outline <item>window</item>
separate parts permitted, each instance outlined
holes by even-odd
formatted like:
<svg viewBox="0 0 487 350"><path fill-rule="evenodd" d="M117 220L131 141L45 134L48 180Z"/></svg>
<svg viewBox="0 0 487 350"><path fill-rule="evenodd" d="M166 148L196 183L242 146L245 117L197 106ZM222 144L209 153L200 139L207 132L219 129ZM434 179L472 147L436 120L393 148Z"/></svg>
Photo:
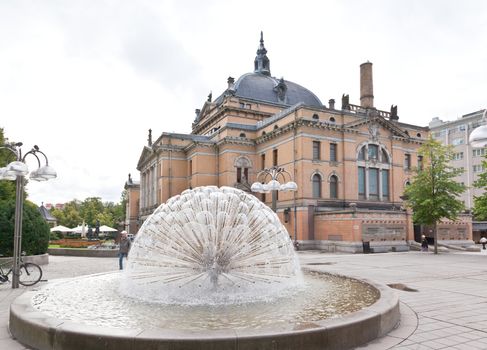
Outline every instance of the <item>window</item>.
<svg viewBox="0 0 487 350"><path fill-rule="evenodd" d="M483 171L483 166L481 165L473 165L473 171L474 173L478 173Z"/></svg>
<svg viewBox="0 0 487 350"><path fill-rule="evenodd" d="M336 121L334 117L330 117L329 120L331 123L335 123Z"/></svg>
<svg viewBox="0 0 487 350"><path fill-rule="evenodd" d="M365 146L361 148L359 152L358 159L359 160L365 161L363 160L365 160L365 154L366 146Z"/></svg>
<svg viewBox="0 0 487 350"><path fill-rule="evenodd" d="M277 124L275 125L274 126L274 130L277 130L279 128Z"/></svg>
<svg viewBox="0 0 487 350"><path fill-rule="evenodd" d="M251 163L249 159L246 157L242 156L240 157L239 157L235 160L234 165L236 169L236 182L245 184L248 183L249 168L251 167Z"/></svg>
<svg viewBox="0 0 487 350"><path fill-rule="evenodd" d="M265 169L265 154L262 154L261 157L261 169Z"/></svg>
<svg viewBox="0 0 487 350"><path fill-rule="evenodd" d="M461 131L465 131L466 130L466 126L467 125L463 124L459 126L458 125L458 130Z"/></svg>
<svg viewBox="0 0 487 350"><path fill-rule="evenodd" d="M312 180L313 198L321 198L321 177L319 174L315 174L314 176L313 174Z"/></svg>
<svg viewBox="0 0 487 350"><path fill-rule="evenodd" d="M332 175L330 178L330 198L338 198L338 179L336 175Z"/></svg>
<svg viewBox="0 0 487 350"><path fill-rule="evenodd" d="M419 155L418 154L417 161L418 165L417 166L419 170L423 170L423 156Z"/></svg>
<svg viewBox="0 0 487 350"><path fill-rule="evenodd" d="M365 180L365 167L358 167L358 186L359 198L361 199L365 199L365 189L366 185Z"/></svg>
<svg viewBox="0 0 487 350"><path fill-rule="evenodd" d="M368 159L371 160L378 160L378 147L377 145L369 144L368 147Z"/></svg>
<svg viewBox="0 0 487 350"><path fill-rule="evenodd" d="M273 166L277 166L278 164L278 151L279 150L275 149L273 151Z"/></svg>
<svg viewBox="0 0 487 350"><path fill-rule="evenodd" d="M246 134L244 133L240 133L239 137L244 138L246 137Z"/></svg>
<svg viewBox="0 0 487 350"><path fill-rule="evenodd" d="M317 141L313 141L312 143L313 149L313 160L321 160L320 153L321 142Z"/></svg>
<svg viewBox="0 0 487 350"><path fill-rule="evenodd" d="M485 154L485 149L483 148L476 148L478 149L474 149L472 150L473 154L473 158L474 157L484 156Z"/></svg>
<svg viewBox="0 0 487 350"><path fill-rule="evenodd" d="M362 146L357 155L358 165L358 199L366 200L379 201L389 200L390 192L390 179L389 181L391 165L390 158L386 148L380 145L374 144L367 144ZM411 160L409 157L409 167L411 166L410 162Z"/></svg>
<svg viewBox="0 0 487 350"><path fill-rule="evenodd" d="M464 156L463 152L458 152L460 153L454 153L453 156L453 160L462 160L463 158L463 154Z"/></svg>
<svg viewBox="0 0 487 350"><path fill-rule="evenodd" d="M381 151L382 157L381 162L387 164L389 163L389 158L387 153L385 149L381 149L383 150Z"/></svg>
<svg viewBox="0 0 487 350"><path fill-rule="evenodd" d="M388 200L389 198L389 170L383 170L381 171L382 177L382 197L384 200Z"/></svg>
<svg viewBox="0 0 487 350"><path fill-rule="evenodd" d="M237 168L237 183L248 183L248 168Z"/></svg>
<svg viewBox="0 0 487 350"><path fill-rule="evenodd" d="M373 199L377 200L379 196L379 172L377 168L369 168L368 174L369 178L369 198L375 200Z"/></svg>
<svg viewBox="0 0 487 350"><path fill-rule="evenodd" d="M411 155L409 154L405 154L404 164L404 168L407 170L411 169Z"/></svg>
<svg viewBox="0 0 487 350"><path fill-rule="evenodd" d="M421 138L422 134L421 136L421 133L417 133L416 137L417 135L417 138Z"/></svg>
<svg viewBox="0 0 487 350"><path fill-rule="evenodd" d="M312 118L316 120L320 119L319 118L318 114L313 114Z"/></svg>
<svg viewBox="0 0 487 350"><path fill-rule="evenodd" d="M192 160L190 160L189 163L189 176L192 176Z"/></svg>
<svg viewBox="0 0 487 350"><path fill-rule="evenodd" d="M333 143L330 143L330 161L332 162L336 162L337 160L337 144Z"/></svg>
<svg viewBox="0 0 487 350"><path fill-rule="evenodd" d="M459 145L464 144L465 140L464 142L464 138L457 138L452 140L452 145Z"/></svg>

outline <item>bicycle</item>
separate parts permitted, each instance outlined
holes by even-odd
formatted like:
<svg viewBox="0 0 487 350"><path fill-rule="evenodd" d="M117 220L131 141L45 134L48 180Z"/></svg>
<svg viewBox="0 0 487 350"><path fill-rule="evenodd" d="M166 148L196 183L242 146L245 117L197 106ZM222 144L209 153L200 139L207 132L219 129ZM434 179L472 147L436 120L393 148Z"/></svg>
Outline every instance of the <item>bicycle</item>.
<svg viewBox="0 0 487 350"><path fill-rule="evenodd" d="M34 285L40 281L42 277L42 270L40 266L34 263L28 262L24 262L20 258L19 275L19 283L25 286L30 286ZM13 273L13 266L10 266L7 272L5 272L4 267L9 264L13 264L13 259L8 261L0 264L0 283L5 283L9 281L9 277L10 273Z"/></svg>

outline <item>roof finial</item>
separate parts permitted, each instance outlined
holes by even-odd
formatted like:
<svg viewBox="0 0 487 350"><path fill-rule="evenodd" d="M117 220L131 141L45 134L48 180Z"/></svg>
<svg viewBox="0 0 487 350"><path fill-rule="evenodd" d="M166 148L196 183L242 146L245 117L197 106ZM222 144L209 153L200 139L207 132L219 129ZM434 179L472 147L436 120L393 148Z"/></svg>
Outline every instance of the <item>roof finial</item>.
<svg viewBox="0 0 487 350"><path fill-rule="evenodd" d="M267 56L266 55L267 51L264 45L263 35L263 31L261 31L260 39L260 43L259 47L257 51L257 55L254 61L254 72L256 73L260 73L266 75L270 75L270 62Z"/></svg>

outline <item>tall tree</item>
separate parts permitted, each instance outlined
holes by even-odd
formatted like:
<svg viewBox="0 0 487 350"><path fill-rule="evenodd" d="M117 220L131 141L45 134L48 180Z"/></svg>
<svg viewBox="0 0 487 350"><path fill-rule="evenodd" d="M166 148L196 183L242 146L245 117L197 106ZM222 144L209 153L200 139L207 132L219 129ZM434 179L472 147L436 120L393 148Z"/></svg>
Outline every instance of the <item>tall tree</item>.
<svg viewBox="0 0 487 350"><path fill-rule="evenodd" d="M475 219L481 221L487 220L487 153L482 162L483 172L479 175L477 179L474 183L474 187L479 188L484 188L484 193L480 196L474 196L474 206L473 210Z"/></svg>
<svg viewBox="0 0 487 350"><path fill-rule="evenodd" d="M463 202L458 199L458 196L465 191L466 187L454 179L458 176L463 173L463 169L455 168L448 164L453 158L453 151L451 147L444 146L439 142L430 138L427 142L422 145L417 153L424 158L424 168L417 170L412 182L405 190L406 203L413 211L413 219L415 223L429 225L433 226L434 240L434 253L438 254L438 243L437 224L443 217L454 221L464 208Z"/></svg>

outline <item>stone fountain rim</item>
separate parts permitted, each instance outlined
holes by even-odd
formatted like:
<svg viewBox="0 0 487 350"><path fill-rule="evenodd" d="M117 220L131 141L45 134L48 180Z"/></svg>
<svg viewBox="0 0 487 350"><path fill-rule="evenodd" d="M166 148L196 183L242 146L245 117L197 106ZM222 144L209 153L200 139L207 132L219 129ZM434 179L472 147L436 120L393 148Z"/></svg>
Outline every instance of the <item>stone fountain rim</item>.
<svg viewBox="0 0 487 350"><path fill-rule="evenodd" d="M196 330L192 331L157 329L112 328L86 325L49 316L37 310L32 306L31 299L38 292L29 291L16 298L11 305L9 327L11 333L19 342L37 349L115 349L119 350L130 349L185 349L210 347L214 349L253 349L259 344L259 349L345 349L361 345L386 334L396 326L400 319L399 298L396 292L385 285L366 279L330 273L330 274L357 280L368 284L380 291L380 297L375 303L358 311L337 318L310 322L306 329L273 331L268 329L261 330L249 329ZM312 272L327 274L319 271Z"/></svg>

